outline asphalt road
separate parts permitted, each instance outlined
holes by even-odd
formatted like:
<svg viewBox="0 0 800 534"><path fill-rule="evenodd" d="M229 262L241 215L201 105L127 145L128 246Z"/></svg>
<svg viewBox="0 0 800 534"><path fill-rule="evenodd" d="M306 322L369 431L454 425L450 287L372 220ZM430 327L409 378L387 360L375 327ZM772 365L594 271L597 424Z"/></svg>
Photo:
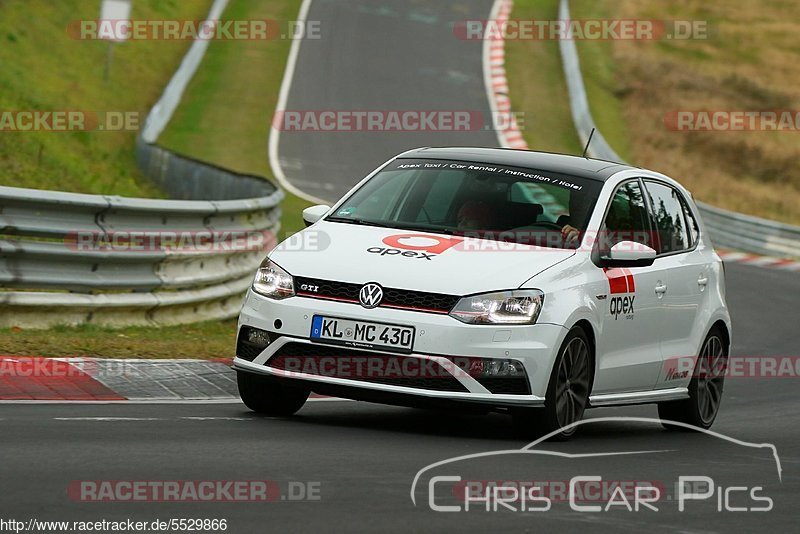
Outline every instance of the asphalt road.
<svg viewBox="0 0 800 534"><path fill-rule="evenodd" d="M612 452L661 451L636 454L568 459L545 456L502 455L458 462L424 473L416 490L416 507L409 496L416 472L431 463L466 454L520 448L527 443L514 435L508 418L498 414L483 416L432 412L344 401L311 401L293 419L257 418L239 404L185 405L0 405L0 519L98 520L195 518L228 519L228 532L277 531L341 531L528 530L661 531L744 532L769 527L774 533L796 529L796 502L800 495L800 422L798 378L728 379L722 410L713 430L741 441L776 445L783 476L779 482L775 460L767 449L748 448L713 436L666 432L653 422L603 421L588 424L572 442L540 444L536 449L588 455ZM673 500L662 499L658 511L614 509L607 512L583 513L571 510L568 504L555 498L550 511L521 513L508 510L450 513L430 511L428 485L432 475L459 475L466 480L510 480L565 481L580 475L599 475L608 481L649 481L658 483ZM796 274L733 264L727 266L729 299L735 327L734 355L796 355L797 323L793 307L800 292L800 278ZM274 480L282 495L304 483L320 499L246 503L81 502L68 492L71 482L100 480L172 481L177 480ZM680 476L712 476L717 488L762 486L775 505L770 512L718 512L716 498L688 503L680 513L673 486ZM591 410L589 417L629 416L656 417L655 406ZM453 496L445 484L433 493L440 504ZM731 499L731 505L755 506L761 504L740 496Z"/></svg>
<svg viewBox="0 0 800 534"><path fill-rule="evenodd" d="M426 111L443 110L473 113L485 118L491 117L483 79L482 42L461 40L453 34L452 21L487 18L492 5L492 0L438 0L434 2L399 0L313 0L307 17L308 21L322 21L321 38L302 41L285 110L308 111L373 111L388 112L404 110ZM377 166L402 151L423 146L465 145L470 146L498 146L495 131L480 128L476 131L462 132L411 131L401 132L324 131L284 131L280 134L278 148L280 166L289 181L304 192L329 201L335 201Z"/></svg>
<svg viewBox="0 0 800 534"><path fill-rule="evenodd" d="M712 430L743 442L775 444L782 469L782 479L768 449L751 447L709 435L666 432L653 422L600 421L587 424L572 442L543 444L534 449L589 456L577 457L505 454L462 460L423 473L411 500L412 483L419 471L435 461L488 451L517 450L527 444L513 433L509 418L497 414L482 416L432 412L343 401L311 401L293 419L263 418L249 413L242 404L150 405L0 404L0 521L56 520L79 521L119 520L226 519L228 532L313 531L559 531L702 532L796 531L796 502L800 497L800 426L798 378L729 379L721 412ZM454 39L448 21L488 16L491 0L443 0L435 2L314 0L308 18L337 28L321 40L302 43L287 110L347 110L466 109L489 114L481 72L480 43ZM650 481L671 498L656 502L659 511L615 508L607 512L577 512L557 498L547 512L484 511L436 512L430 510L428 484L435 473L470 480L533 480L559 483L579 475L598 475L609 481ZM465 133L282 132L279 140L281 168L294 185L314 195L334 200L371 169L397 152L418 146L456 144L495 146L495 133L487 130ZM800 293L800 276L786 272L732 264L727 267L729 300L734 322L733 356L798 356L797 298ZM82 481L237 481L272 480L283 497L302 487L316 498L275 498L274 502L85 502L72 490ZM761 486L774 503L770 512L723 511L725 488ZM713 497L678 508L674 484L682 474L711 476L716 485ZM588 417L656 417L654 406L591 410ZM444 483L435 494L435 503L463 506ZM754 507L763 503L734 493L729 506ZM604 506L609 499L590 500Z"/></svg>

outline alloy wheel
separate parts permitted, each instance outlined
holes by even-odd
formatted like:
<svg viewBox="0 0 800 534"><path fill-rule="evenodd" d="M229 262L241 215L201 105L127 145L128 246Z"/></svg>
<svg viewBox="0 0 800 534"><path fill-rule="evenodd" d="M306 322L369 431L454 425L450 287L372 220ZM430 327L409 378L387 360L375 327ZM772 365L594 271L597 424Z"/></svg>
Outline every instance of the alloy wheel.
<svg viewBox="0 0 800 534"><path fill-rule="evenodd" d="M556 412L559 425L564 426L581 419L587 402L589 387L589 350L583 338L576 337L570 341L564 350L559 366L556 389Z"/></svg>

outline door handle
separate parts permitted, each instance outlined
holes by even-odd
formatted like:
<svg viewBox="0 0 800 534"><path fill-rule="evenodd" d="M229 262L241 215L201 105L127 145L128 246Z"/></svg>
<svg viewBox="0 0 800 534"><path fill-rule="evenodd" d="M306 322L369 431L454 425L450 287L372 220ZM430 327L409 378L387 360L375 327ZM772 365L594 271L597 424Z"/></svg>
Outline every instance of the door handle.
<svg viewBox="0 0 800 534"><path fill-rule="evenodd" d="M660 282L655 286L655 292L658 296L659 298L663 296L666 293L667 289L667 285Z"/></svg>
<svg viewBox="0 0 800 534"><path fill-rule="evenodd" d="M701 274L697 281L698 285L702 286L706 286L708 282L708 278L705 276Z"/></svg>

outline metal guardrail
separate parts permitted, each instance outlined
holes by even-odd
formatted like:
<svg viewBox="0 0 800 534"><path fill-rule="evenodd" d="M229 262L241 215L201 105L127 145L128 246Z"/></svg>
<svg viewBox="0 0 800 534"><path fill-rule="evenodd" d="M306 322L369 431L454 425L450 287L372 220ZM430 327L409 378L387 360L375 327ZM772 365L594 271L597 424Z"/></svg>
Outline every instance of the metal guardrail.
<svg viewBox="0 0 800 534"><path fill-rule="evenodd" d="M780 256L800 257L800 227L730 211L697 202L702 218L715 246L740 250L757 254ZM582 75L576 46L574 40L561 39L559 44L563 67L569 94L572 117L581 142L585 145L593 128L595 132L588 152L591 156L601 159L621 162L625 161L613 149L596 126L591 114ZM560 0L559 13L559 20L570 20L568 0Z"/></svg>
<svg viewBox="0 0 800 534"><path fill-rule="evenodd" d="M800 227L788 225L765 219L746 215L720 209L701 202L696 202L706 227L710 234L715 246L771 256L800 257Z"/></svg>
<svg viewBox="0 0 800 534"><path fill-rule="evenodd" d="M277 189L267 197L221 201L183 201L138 199L0 187L0 286L10 290L0 291L0 326L43 327L61 323L144 324L152 323L167 324L232 316L237 312L253 274L278 232L280 212L277 207L284 194ZM149 238L163 239L165 235L190 236L193 245L202 241L210 245L206 248L189 247L147 246ZM107 246L97 246L93 237L108 241ZM228 238L232 235L243 242L239 246ZM244 239L251 239L253 246L242 246ZM122 236L123 243L116 245L115 236Z"/></svg>
<svg viewBox="0 0 800 534"><path fill-rule="evenodd" d="M254 272L279 231L281 189L258 177L239 174L175 154L154 144L179 103L184 90L199 65L208 43L197 39L193 44L156 105L152 109L137 140L136 152L139 165L170 197L188 200L160 200L102 195L91 195L0 186L0 289L0 327L44 328L58 324L94 323L115 325L183 323L237 315ZM207 248L165 246L130 247L131 240L121 246L100 246L80 242L88 236L110 241L116 236L136 237L144 242L167 235L185 235L222 240ZM259 238L248 246L225 244L224 237L232 234ZM228 0L215 0L207 19L218 20Z"/></svg>
<svg viewBox="0 0 800 534"><path fill-rule="evenodd" d="M100 290L152 291L156 289L177 289L222 283L252 275L268 246L274 242L274 233L279 226L274 208L282 197L277 191L270 197L249 200L210 202L133 199L64 193L41 195L41 191L0 186L0 228L6 237L0 240L0 286L36 289L55 289L87 293ZM208 244L209 252L198 252L189 247L148 246L149 239L164 240L165 230L174 235L184 235L194 243L202 241ZM258 250L230 246L230 236L256 237ZM219 241L215 246L211 241L215 238Z"/></svg>

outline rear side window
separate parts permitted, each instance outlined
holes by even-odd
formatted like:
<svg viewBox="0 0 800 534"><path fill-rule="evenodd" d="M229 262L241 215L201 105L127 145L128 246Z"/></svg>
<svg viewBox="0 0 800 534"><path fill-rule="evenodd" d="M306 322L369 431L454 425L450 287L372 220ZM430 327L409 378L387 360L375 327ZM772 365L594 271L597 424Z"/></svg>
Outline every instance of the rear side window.
<svg viewBox="0 0 800 534"><path fill-rule="evenodd" d="M689 241L689 248L693 247L699 241L699 227L693 213L685 199L684 198L682 204L683 206L690 243Z"/></svg>
<svg viewBox="0 0 800 534"><path fill-rule="evenodd" d="M682 198L677 190L667 185L651 181L644 181L650 198L656 230L660 244L660 253L664 254L681 251L691 248L692 245L686 223Z"/></svg>

